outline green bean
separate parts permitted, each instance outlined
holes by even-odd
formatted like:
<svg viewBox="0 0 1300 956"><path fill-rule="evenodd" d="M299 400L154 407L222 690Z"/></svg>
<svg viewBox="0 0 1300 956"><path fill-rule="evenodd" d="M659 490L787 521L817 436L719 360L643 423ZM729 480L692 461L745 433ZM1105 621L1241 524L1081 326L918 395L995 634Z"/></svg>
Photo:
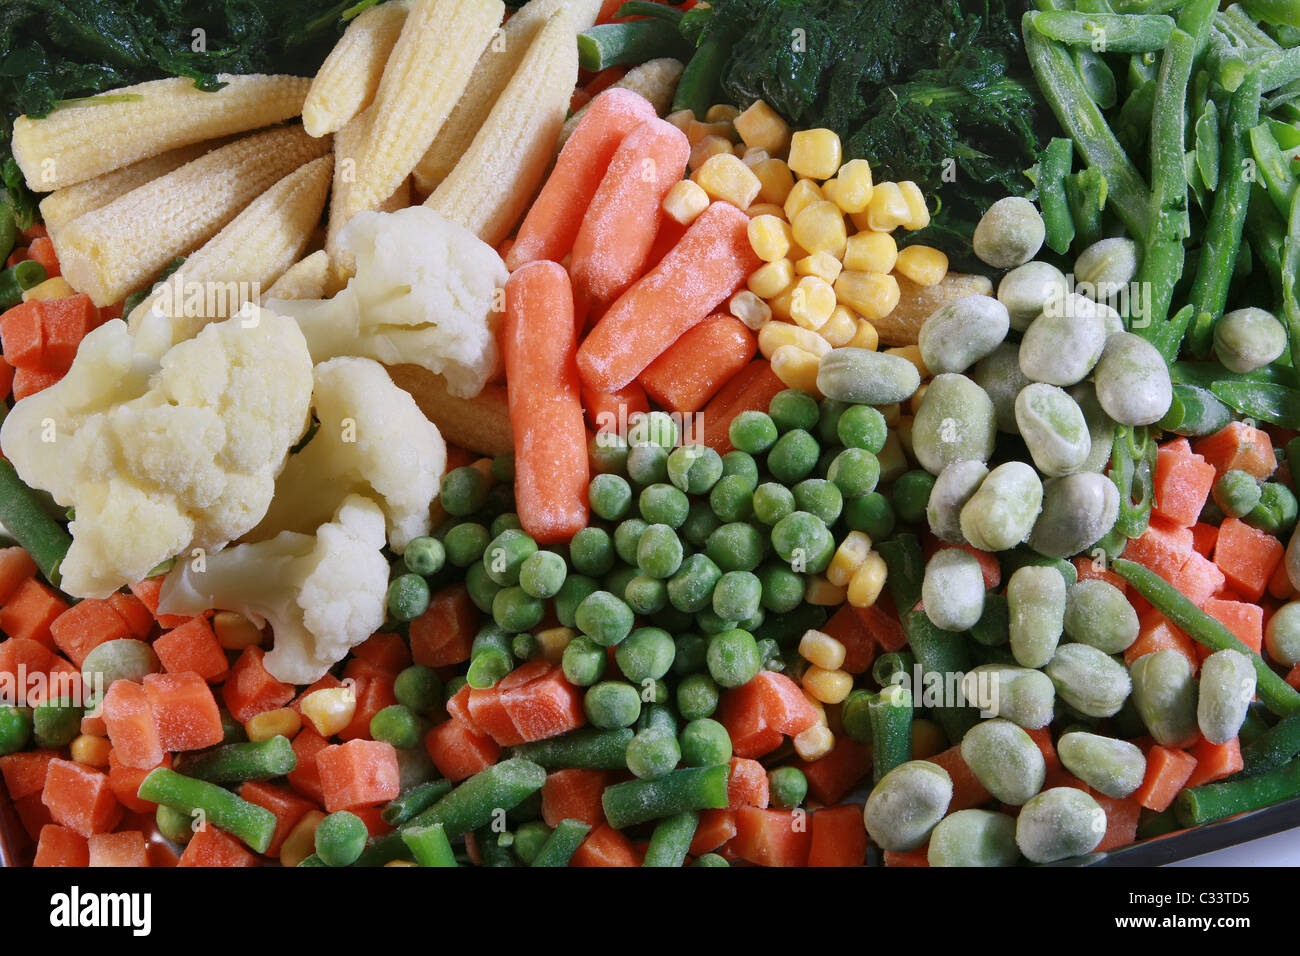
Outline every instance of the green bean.
<svg viewBox="0 0 1300 956"><path fill-rule="evenodd" d="M246 801L217 785L187 777L166 768L160 767L151 771L139 784L138 793L140 799L163 805L192 816L197 812L201 813L205 821L245 843L258 853L266 853L276 829L276 818L269 810Z"/></svg>
<svg viewBox="0 0 1300 956"><path fill-rule="evenodd" d="M1081 790L1070 787L1058 787L1044 791L1031 799L1021 809L1016 826L1016 842L1024 856L1034 863L1047 863L1090 852L1099 844L1107 829L1107 818L1105 812L1093 797Z"/></svg>
<svg viewBox="0 0 1300 956"><path fill-rule="evenodd" d="M530 864L533 867L563 867L568 866L570 859L590 832L592 826L575 819L564 819L559 822Z"/></svg>
<svg viewBox="0 0 1300 956"><path fill-rule="evenodd" d="M1119 491L1119 507L1115 527L1127 538L1138 538L1147 529L1154 498L1154 480L1157 446L1145 428L1131 428L1127 426L1117 426L1109 476Z"/></svg>
<svg viewBox="0 0 1300 956"><path fill-rule="evenodd" d="M910 675L915 662L915 658L910 651L905 648L899 651L886 653L875 658L872 667L872 679L883 688L896 682L900 675Z"/></svg>
<svg viewBox="0 0 1300 956"><path fill-rule="evenodd" d="M894 852L907 852L918 848L928 840L932 831L945 815L953 795L953 785L950 775L941 767L928 761L912 760L894 768L879 781L868 796L864 810L865 826L873 841L884 850Z"/></svg>
<svg viewBox="0 0 1300 956"><path fill-rule="evenodd" d="M1101 56L1089 48L1073 47L1067 51L1088 93L1101 110L1108 110L1116 105L1118 98L1118 84L1113 72Z"/></svg>
<svg viewBox="0 0 1300 956"><path fill-rule="evenodd" d="M1063 766L1090 786L1107 796L1117 799L1123 799L1135 791L1143 782L1146 770L1146 759L1140 748L1129 742L1081 731L1072 731L1061 736L1057 743L1057 749Z"/></svg>
<svg viewBox="0 0 1300 956"><path fill-rule="evenodd" d="M1175 26L1174 20L1168 16L1132 14L1078 13L1066 11L1053 11L1036 14L1034 26L1050 39L1073 46L1082 45L1091 49L1104 44L1103 53L1142 53L1162 50L1169 42Z"/></svg>
<svg viewBox="0 0 1300 956"><path fill-rule="evenodd" d="M443 825L439 822L426 826L404 828L400 833L400 838L409 849L418 864L423 867L457 867L455 855Z"/></svg>
<svg viewBox="0 0 1300 956"><path fill-rule="evenodd" d="M977 809L966 809L947 815L932 831L927 850L927 863L932 867L991 867L1014 866L1021 856L1015 838L1016 824L1014 819L1006 814Z"/></svg>
<svg viewBox="0 0 1300 956"><path fill-rule="evenodd" d="M412 818L403 828L426 826L435 823L442 823L450 840L491 823L498 811L509 811L539 790L545 782L546 771L538 764L516 755L481 771L458 785L431 807Z"/></svg>
<svg viewBox="0 0 1300 956"><path fill-rule="evenodd" d="M1262 774L1185 789L1175 798L1174 809L1179 823L1185 826L1196 826L1248 811L1262 808L1300 795L1300 759L1292 759L1282 766Z"/></svg>
<svg viewBox="0 0 1300 956"><path fill-rule="evenodd" d="M628 781L607 787L602 796L602 805L608 823L618 829L692 810L725 808L729 802L727 794L728 765L719 765L715 767L678 769L654 779Z"/></svg>
<svg viewBox="0 0 1300 956"><path fill-rule="evenodd" d="M420 784L403 793L385 806L381 812L381 818L391 826L400 826L430 807L449 792L453 785L450 781L443 779Z"/></svg>
<svg viewBox="0 0 1300 956"><path fill-rule="evenodd" d="M923 683L931 679L928 675L934 673L941 687L946 687L953 678L970 670L970 657L962 633L941 630L932 623L923 609L902 614L904 633L921 669ZM976 712L973 708L947 704L933 708L933 715L950 741L957 743L978 720Z"/></svg>
<svg viewBox="0 0 1300 956"><path fill-rule="evenodd" d="M877 783L889 771L911 759L911 729L913 713L912 693L902 685L890 684L870 698L867 704L867 711L871 729L873 776Z"/></svg>
<svg viewBox="0 0 1300 956"><path fill-rule="evenodd" d="M34 560L41 572L52 585L58 586L61 579L59 568L71 544L71 538L63 527L45 510L35 492L19 479L11 464L6 460L0 460L0 523Z"/></svg>
<svg viewBox="0 0 1300 956"><path fill-rule="evenodd" d="M519 745L512 750L513 755L535 763L548 771L562 769L627 769L626 750L634 735L632 730L624 728L610 730L578 729L556 738Z"/></svg>
<svg viewBox="0 0 1300 956"><path fill-rule="evenodd" d="M266 780L292 772L297 767L297 758L288 737L277 735L261 741L223 744L198 753L188 754L176 763L176 771L189 777L219 784L237 783Z"/></svg>
<svg viewBox="0 0 1300 956"><path fill-rule="evenodd" d="M1190 437L1197 437L1212 434L1227 426L1232 420L1232 412L1212 391L1192 385L1174 384L1173 389L1173 400L1168 413L1158 424L1161 429Z"/></svg>
<svg viewBox="0 0 1300 956"><path fill-rule="evenodd" d="M1242 751L1244 776L1252 776L1271 771L1283 766L1300 752L1300 710L1283 718L1270 728L1265 729L1256 739L1246 744ZM1251 723L1249 715L1245 723Z"/></svg>
<svg viewBox="0 0 1300 956"><path fill-rule="evenodd" d="M7 260L12 252L17 238L18 231L12 209L8 204L2 204L0 208L0 261Z"/></svg>
<svg viewBox="0 0 1300 956"><path fill-rule="evenodd" d="M1008 645L1010 637L1010 615L1008 603L1004 595L990 593L986 595L984 610L978 622L970 630L971 637L977 644L992 648Z"/></svg>
<svg viewBox="0 0 1300 956"><path fill-rule="evenodd" d="M1105 175L1100 168L1089 168L1065 178L1065 187L1072 220L1075 224L1078 243L1088 245L1103 238L1103 216L1108 194L1108 185Z"/></svg>
<svg viewBox="0 0 1300 956"><path fill-rule="evenodd" d="M887 568L887 583L896 607L901 614L913 608L920 600L926 562L920 540L914 534L904 533L875 545L876 549L885 560Z"/></svg>
<svg viewBox="0 0 1300 956"><path fill-rule="evenodd" d="M1075 237L1075 226L1071 216L1065 189L1065 178L1070 174L1073 163L1073 141L1066 138L1053 138L1040 156L1038 178L1039 202L1046 230L1046 245L1061 256L1067 253Z"/></svg>
<svg viewBox="0 0 1300 956"><path fill-rule="evenodd" d="M1285 428L1300 428L1300 391L1279 385L1260 383L1222 382L1214 384L1213 392L1215 396L1244 416L1273 423Z"/></svg>
<svg viewBox="0 0 1300 956"><path fill-rule="evenodd" d="M579 62L582 68L596 72L618 65L642 63L652 59L670 57L685 60L690 47L674 25L661 19L646 19L621 23L610 23L592 27L578 35Z"/></svg>
<svg viewBox="0 0 1300 956"><path fill-rule="evenodd" d="M721 74L730 56L731 46L723 38L714 36L706 39L689 59L677 85L672 106L674 112L689 109L693 111L697 119L703 121L709 108L720 100L720 86Z"/></svg>
<svg viewBox="0 0 1300 956"><path fill-rule="evenodd" d="M685 860L698 825L698 813L691 811L684 811L662 819L655 828L651 836L642 865L646 867L681 867Z"/></svg>

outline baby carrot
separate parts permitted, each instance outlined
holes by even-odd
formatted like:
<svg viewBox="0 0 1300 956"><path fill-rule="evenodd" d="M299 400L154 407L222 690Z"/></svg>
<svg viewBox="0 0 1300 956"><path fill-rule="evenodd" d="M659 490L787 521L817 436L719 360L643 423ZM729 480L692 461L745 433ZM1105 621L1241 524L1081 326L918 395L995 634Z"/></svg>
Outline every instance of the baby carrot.
<svg viewBox="0 0 1300 956"><path fill-rule="evenodd" d="M730 422L742 412L749 410L766 411L772 398L786 387L771 369L770 363L760 359L749 364L731 379L706 406L701 414L704 431L704 444L721 454L734 450L729 435Z"/></svg>
<svg viewBox="0 0 1300 956"><path fill-rule="evenodd" d="M582 399L589 426L594 430L601 431L624 429L633 415L650 411L646 393L641 384L634 381L620 391L612 393L599 393L587 388L582 388Z"/></svg>
<svg viewBox="0 0 1300 956"><path fill-rule="evenodd" d="M715 202L693 222L683 238L661 263L624 293L595 325L578 351L578 367L587 386L608 393L623 388L686 332L701 322L761 264L748 242L748 216L727 202Z"/></svg>
<svg viewBox="0 0 1300 956"><path fill-rule="evenodd" d="M559 155L554 169L521 225L516 238L505 259L512 272L528 262L544 259L559 261L570 253L584 216L619 145L631 130L656 116L653 106L643 97L628 90L614 89L602 93L593 100L583 118Z"/></svg>
<svg viewBox="0 0 1300 956"><path fill-rule="evenodd" d="M504 345L510 414L515 425L516 489L517 510L524 529L542 544L566 541L587 524L588 454L575 353L576 347L572 292L567 272L556 263L544 261L530 264L513 273L506 285L506 310Z"/></svg>
<svg viewBox="0 0 1300 956"><path fill-rule="evenodd" d="M751 361L757 348L755 336L741 321L731 315L712 315L683 335L641 374L639 382L657 403L672 411L690 414L702 408L715 393Z"/></svg>
<svg viewBox="0 0 1300 956"><path fill-rule="evenodd" d="M620 144L588 208L574 242L570 269L578 296L599 303L609 303L619 296L643 273L654 242L663 199L672 185L682 179L691 148L685 133L673 125L657 118L637 126Z"/></svg>

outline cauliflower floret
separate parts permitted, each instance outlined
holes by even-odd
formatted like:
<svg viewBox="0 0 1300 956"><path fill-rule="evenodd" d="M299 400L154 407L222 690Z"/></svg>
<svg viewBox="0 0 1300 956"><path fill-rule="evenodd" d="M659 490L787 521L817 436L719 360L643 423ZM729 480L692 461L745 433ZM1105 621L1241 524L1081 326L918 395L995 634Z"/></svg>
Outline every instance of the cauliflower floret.
<svg viewBox="0 0 1300 956"><path fill-rule="evenodd" d="M339 356L365 356L386 364L415 364L446 377L450 393L467 399L477 394L498 366L499 354L493 330L508 272L499 254L471 233L428 207L416 206L390 213L364 212L351 219L340 235L340 246L355 257L356 273L342 292L328 300L267 300L265 307L296 319L306 335L313 360L318 363Z"/></svg>
<svg viewBox="0 0 1300 956"><path fill-rule="evenodd" d="M284 531L310 532L333 514L340 501L350 493L366 495L381 504L387 519L389 544L400 553L413 537L428 534L431 524L430 505L437 495L446 463L446 446L437 427L422 414L411 395L393 383L382 366L366 358L334 358L315 367L313 405L320 425L305 448L291 456L278 480L269 512L250 536L256 541Z"/></svg>
<svg viewBox="0 0 1300 956"><path fill-rule="evenodd" d="M216 549L248 532L265 514L289 449L306 431L311 388L311 362L304 338L293 321L263 312L256 322L238 318L209 326L196 338L172 348L160 362L135 353L128 327L118 319L105 324L86 336L69 371L61 382L17 403L0 430L0 444L25 483L49 491L59 504L76 510L69 527L74 541L61 567L63 589L73 596L104 598L123 585L140 581L155 565L191 547Z"/></svg>
<svg viewBox="0 0 1300 956"><path fill-rule="evenodd" d="M314 536L286 531L266 541L237 545L209 555L204 560L179 563L163 580L158 612L193 616L211 608L236 611L257 622L270 622L275 644L263 661L271 676L286 683L305 684L316 681L354 646L371 636L384 622L389 566L381 551L385 542L385 518L381 507L361 495L347 495L331 521L319 527Z"/></svg>

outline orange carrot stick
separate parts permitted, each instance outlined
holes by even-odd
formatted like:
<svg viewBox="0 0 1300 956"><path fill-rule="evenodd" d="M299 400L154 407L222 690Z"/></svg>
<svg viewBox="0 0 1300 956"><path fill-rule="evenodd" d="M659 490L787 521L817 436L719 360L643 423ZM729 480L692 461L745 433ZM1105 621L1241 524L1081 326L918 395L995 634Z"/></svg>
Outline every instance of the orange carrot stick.
<svg viewBox="0 0 1300 956"><path fill-rule="evenodd" d="M626 430L626 425L633 415L649 411L649 402L645 391L640 383L634 381L620 391L613 393L598 393L586 388L582 388L582 398L588 424L595 431Z"/></svg>
<svg viewBox="0 0 1300 956"><path fill-rule="evenodd" d="M518 230L517 236L506 257L506 263L512 271L529 262L546 259L558 262L570 253L584 216L619 145L627 134L640 124L656 117L654 107L643 97L628 90L614 89L602 93L592 101L586 113L560 153L554 169Z"/></svg>
<svg viewBox="0 0 1300 956"><path fill-rule="evenodd" d="M639 381L649 395L659 404L673 412L692 413L702 408L715 393L751 361L757 348L756 338L745 324L731 315L712 315L683 335L641 374Z"/></svg>
<svg viewBox="0 0 1300 956"><path fill-rule="evenodd" d="M578 363L584 382L593 389L609 392L623 388L687 331L700 323L761 264L748 242L748 216L727 202L715 202L694 221L683 238L661 263L624 293L596 324L578 351Z"/></svg>
<svg viewBox="0 0 1300 956"><path fill-rule="evenodd" d="M730 422L740 413L747 410L766 411L773 396L786 387L771 369L770 364L763 359L751 363L738 373L703 410L701 414L704 437L702 442L722 455L734 449L729 437Z"/></svg>
<svg viewBox="0 0 1300 956"><path fill-rule="evenodd" d="M587 524L588 455L575 353L576 349L572 291L566 271L556 263L543 261L527 265L513 274L507 282L504 342L510 412L515 428L516 481L517 509L524 529L543 544L566 541Z"/></svg>

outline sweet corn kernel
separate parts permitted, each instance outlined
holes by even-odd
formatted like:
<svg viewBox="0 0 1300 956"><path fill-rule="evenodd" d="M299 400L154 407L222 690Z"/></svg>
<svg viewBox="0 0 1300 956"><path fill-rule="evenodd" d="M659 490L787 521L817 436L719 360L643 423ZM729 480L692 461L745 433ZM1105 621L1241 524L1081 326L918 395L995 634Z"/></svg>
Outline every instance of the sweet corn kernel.
<svg viewBox="0 0 1300 956"><path fill-rule="evenodd" d="M895 270L920 286L935 286L946 276L949 265L948 257L941 250L919 245L905 248L899 252Z"/></svg>
<svg viewBox="0 0 1300 956"><path fill-rule="evenodd" d="M822 128L794 132L791 138L788 163L796 175L823 181L834 176L840 167L842 158L842 150L840 138L834 131Z"/></svg>
<svg viewBox="0 0 1300 956"><path fill-rule="evenodd" d="M812 664L825 670L832 671L837 670L843 665L846 654L846 648L840 641L821 631L810 629L804 633L798 646L798 653Z"/></svg>
<svg viewBox="0 0 1300 956"><path fill-rule="evenodd" d="M870 322L864 319L858 319L855 332L847 347L861 348L870 351L878 350L879 338L877 330Z"/></svg>
<svg viewBox="0 0 1300 956"><path fill-rule="evenodd" d="M820 363L817 355L793 345L779 347L770 358L772 371L787 387L804 391L817 398L822 397L817 385L817 377ZM811 603L819 603L827 605L842 603L844 598L842 594L837 598L830 593L815 589L811 581L804 597ZM819 595L823 600L814 600L813 594Z"/></svg>
<svg viewBox="0 0 1300 956"><path fill-rule="evenodd" d="M828 726L818 724L793 737L793 745L800 758L806 761L813 761L827 755L834 748L835 738Z"/></svg>
<svg viewBox="0 0 1300 956"><path fill-rule="evenodd" d="M732 123L740 114L740 110L736 107L730 104L719 103L712 106L706 111L705 119L709 122L719 122Z"/></svg>
<svg viewBox="0 0 1300 956"><path fill-rule="evenodd" d="M845 305L837 304L832 316L823 327L817 331L834 349L848 346L856 333L858 321L855 315Z"/></svg>
<svg viewBox="0 0 1300 956"><path fill-rule="evenodd" d="M815 697L807 690L801 686L800 690L804 697L817 713L817 717L816 724L820 726L829 726L827 706ZM807 667L806 662L799 675L800 681Z"/></svg>
<svg viewBox="0 0 1300 956"><path fill-rule="evenodd" d="M824 201L824 197L819 186L811 180L801 179L794 183L783 203L787 219L793 223L798 214L811 204Z"/></svg>
<svg viewBox="0 0 1300 956"><path fill-rule="evenodd" d="M717 155L726 155L735 158L731 151L732 145L726 138L714 135L705 137L693 146L689 155L688 166L692 172L701 168L707 160Z"/></svg>
<svg viewBox="0 0 1300 956"><path fill-rule="evenodd" d="M908 470L908 463L898 436L892 429L887 436L886 443L877 457L881 469L880 482L886 484Z"/></svg>
<svg viewBox="0 0 1300 956"><path fill-rule="evenodd" d="M836 257L825 251L819 251L795 261L796 273L803 276L814 276L832 284L838 277L843 267L841 262Z"/></svg>
<svg viewBox="0 0 1300 956"><path fill-rule="evenodd" d="M356 697L352 686L320 689L309 694L301 701L300 710L304 719L309 722L320 735L328 738L340 732L350 724L355 715L356 707Z"/></svg>
<svg viewBox="0 0 1300 956"><path fill-rule="evenodd" d="M737 147L743 151L737 153L745 164L753 168L770 159L770 154L765 150L757 148L744 146L743 144Z"/></svg>
<svg viewBox="0 0 1300 956"><path fill-rule="evenodd" d="M929 382L924 382L908 401L909 409L913 417L918 412L922 401L929 386Z"/></svg>
<svg viewBox="0 0 1300 956"><path fill-rule="evenodd" d="M868 207L874 191L873 175L869 163L861 159L855 159L841 166L835 180L836 185L833 190L827 190L827 197L838 204L844 212L851 214L864 212Z"/></svg>
<svg viewBox="0 0 1300 956"><path fill-rule="evenodd" d="M692 177L712 199L726 201L744 210L755 201L761 187L759 179L747 165L732 153L721 153L711 157L693 173Z"/></svg>
<svg viewBox="0 0 1300 956"><path fill-rule="evenodd" d="M211 624L218 641L224 649L238 651L251 646L261 645L263 634L252 622L237 612L219 611L213 615Z"/></svg>
<svg viewBox="0 0 1300 956"><path fill-rule="evenodd" d="M663 200L662 209L667 216L682 225L689 225L709 206L709 197L700 185L690 180L681 180L671 187Z"/></svg>
<svg viewBox="0 0 1300 956"><path fill-rule="evenodd" d="M896 403L886 405L878 406L878 410L884 419L887 428L892 428L896 426L902 414L900 405Z"/></svg>
<svg viewBox="0 0 1300 956"><path fill-rule="evenodd" d="M563 651L578 633L574 628L558 626L541 630L535 634L535 638L541 650L542 655L548 662L558 666L561 662Z"/></svg>
<svg viewBox="0 0 1300 956"><path fill-rule="evenodd" d="M814 697L826 704L840 703L847 697L853 686L853 676L844 671L822 668L814 664L804 673L802 684Z"/></svg>
<svg viewBox="0 0 1300 956"><path fill-rule="evenodd" d="M843 263L845 269L862 272L887 273L894 271L898 256L897 243L890 234L867 231L857 233L847 239Z"/></svg>
<svg viewBox="0 0 1300 956"><path fill-rule="evenodd" d="M280 848L279 859L284 867L295 867L315 851L315 833L320 824L325 818L325 814L316 810L309 810L293 827L285 838Z"/></svg>
<svg viewBox="0 0 1300 956"><path fill-rule="evenodd" d="M855 572L847 587L847 600L853 607L869 607L874 605L881 593L886 580L887 571L884 559L875 551L869 553L863 563ZM881 455L883 472L885 455L890 449L890 442L888 439ZM905 461L897 474L907 469ZM891 432L890 439L896 441L895 437Z"/></svg>
<svg viewBox="0 0 1300 956"><path fill-rule="evenodd" d="M776 296L769 300L768 304L772 311L775 319L788 323L793 321L791 312L794 301L794 287L792 284Z"/></svg>
<svg viewBox="0 0 1300 956"><path fill-rule="evenodd" d="M931 218L925 198L920 188L914 181L904 181L897 183L909 210L909 218L901 225L909 231L915 231L926 228L930 224Z"/></svg>
<svg viewBox="0 0 1300 956"><path fill-rule="evenodd" d="M914 420L914 416L902 416L895 429L905 456L911 461L916 461L912 439Z"/></svg>
<svg viewBox="0 0 1300 956"><path fill-rule="evenodd" d="M816 276L804 276L796 285L792 293L791 318L801 327L815 331L824 326L833 313L837 303L834 289L830 283Z"/></svg>
<svg viewBox="0 0 1300 956"><path fill-rule="evenodd" d="M785 222L785 216L783 208L778 204L757 202L750 206L745 210L746 214L752 219L762 215L771 215Z"/></svg>
<svg viewBox="0 0 1300 956"><path fill-rule="evenodd" d="M791 221L794 240L810 253L825 252L838 258L844 254L847 238L847 230L842 212L835 204L824 200L811 203L803 207Z"/></svg>
<svg viewBox="0 0 1300 956"><path fill-rule="evenodd" d="M876 185L865 215L868 227L874 231L891 232L910 221L913 214L912 210L898 183L885 182Z"/></svg>
<svg viewBox="0 0 1300 956"><path fill-rule="evenodd" d="M694 146L707 136L716 136L726 139L729 145L728 149L735 138L734 129L730 123L720 122L701 122L697 120L691 120L687 125L685 130L689 143Z"/></svg>
<svg viewBox="0 0 1300 956"><path fill-rule="evenodd" d="M731 297L728 304L729 313L738 318L748 327L756 331L764 327L772 318L772 310L765 302L748 290L742 290Z"/></svg>
<svg viewBox="0 0 1300 956"><path fill-rule="evenodd" d="M787 322L773 321L764 325L759 331L758 339L760 352L770 360L779 349L786 346L794 346L819 357L830 351L830 345L818 334L801 328Z"/></svg>
<svg viewBox="0 0 1300 956"><path fill-rule="evenodd" d="M384 867L417 867L420 865L413 861L397 859L398 860L391 860L384 864Z"/></svg>
<svg viewBox="0 0 1300 956"><path fill-rule="evenodd" d="M845 588L832 585L823 575L807 575L805 587L805 601L812 604L822 606L835 606L843 603L846 596Z"/></svg>
<svg viewBox="0 0 1300 956"><path fill-rule="evenodd" d="M24 291L21 296L22 302L41 301L69 297L77 293L62 276L54 276Z"/></svg>
<svg viewBox="0 0 1300 956"><path fill-rule="evenodd" d="M70 756L74 762L88 766L100 768L109 766L109 753L112 748L110 741L104 737L85 734L80 734L70 743Z"/></svg>
<svg viewBox="0 0 1300 956"><path fill-rule="evenodd" d="M836 549L826 573L827 580L838 586L847 586L853 575L871 553L871 539L865 534L858 531L851 531ZM821 665L832 668L840 666L836 665Z"/></svg>
<svg viewBox="0 0 1300 956"><path fill-rule="evenodd" d="M790 247L792 233L790 225L783 219L774 215L761 215L750 219L747 228L750 245L756 255L765 262L772 263L785 259Z"/></svg>
<svg viewBox="0 0 1300 956"><path fill-rule="evenodd" d="M787 199L795 184L794 176L785 162L777 158L770 158L756 164L752 167L761 184L759 198L762 202L784 206Z"/></svg>
<svg viewBox="0 0 1300 956"><path fill-rule="evenodd" d="M923 760L943 752L948 746L946 736L937 723L925 718L915 717L912 722L911 729L911 743L912 759Z"/></svg>
<svg viewBox="0 0 1300 956"><path fill-rule="evenodd" d="M761 266L750 275L747 281L748 289L761 298L770 300L792 286L795 280L795 274L793 262L787 258L782 258Z"/></svg>
<svg viewBox="0 0 1300 956"><path fill-rule="evenodd" d="M903 358L912 363L917 369L922 380L930 378L931 374L925 364L918 345L906 346L887 349L885 353Z"/></svg>
<svg viewBox="0 0 1300 956"><path fill-rule="evenodd" d="M789 148L791 140L791 130L785 120L763 101L759 100L737 116L732 122L742 140L747 146L765 149L772 155L782 154Z"/></svg>
<svg viewBox="0 0 1300 956"><path fill-rule="evenodd" d="M276 736L291 738L301 729L302 719L298 712L291 708L285 707L257 714L245 723L245 732L250 741L268 740Z"/></svg>
<svg viewBox="0 0 1300 956"><path fill-rule="evenodd" d="M897 307L901 296L899 285L893 275L865 272L845 271L835 283L834 289L839 299L868 321L885 318Z"/></svg>
<svg viewBox="0 0 1300 956"><path fill-rule="evenodd" d="M694 111L689 109L674 111L665 117L666 121L675 126L684 132L689 128L690 124L697 121Z"/></svg>

